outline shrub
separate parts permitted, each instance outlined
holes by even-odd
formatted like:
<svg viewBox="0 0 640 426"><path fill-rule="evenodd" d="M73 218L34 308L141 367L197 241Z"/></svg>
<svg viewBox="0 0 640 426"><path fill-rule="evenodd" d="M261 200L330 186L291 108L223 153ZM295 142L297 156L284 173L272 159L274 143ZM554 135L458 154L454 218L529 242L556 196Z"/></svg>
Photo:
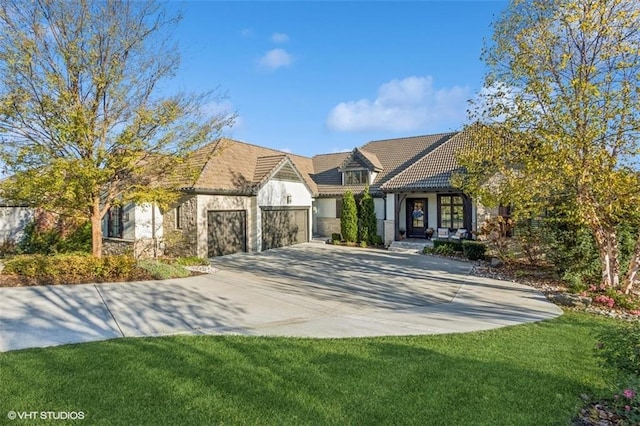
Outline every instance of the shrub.
<svg viewBox="0 0 640 426"><path fill-rule="evenodd" d="M331 236L331 241L338 241L338 242L342 241L342 235L339 233L332 233Z"/></svg>
<svg viewBox="0 0 640 426"><path fill-rule="evenodd" d="M433 247L425 246L423 249L422 253L425 254L432 254L434 252L434 248Z"/></svg>
<svg viewBox="0 0 640 426"><path fill-rule="evenodd" d="M464 241L462 244L464 256L471 260L476 260L483 259L486 251L486 246L480 242L474 241Z"/></svg>
<svg viewBox="0 0 640 426"><path fill-rule="evenodd" d="M9 256L16 254L17 250L17 245L15 241L11 239L5 239L0 242L0 258L6 257Z"/></svg>
<svg viewBox="0 0 640 426"><path fill-rule="evenodd" d="M58 253L72 253L76 252L89 253L91 252L92 237L91 232L91 224L87 222L79 226L65 238L61 237L60 233L57 229L39 230L35 220L25 227L23 236L17 245L17 252L24 254L44 254L46 255Z"/></svg>
<svg viewBox="0 0 640 426"><path fill-rule="evenodd" d="M354 242L357 240L358 232L358 225L357 208L354 196L351 191L346 191L343 197L343 202L341 216L341 233L345 241L350 242Z"/></svg>
<svg viewBox="0 0 640 426"><path fill-rule="evenodd" d="M483 222L480 231L480 235L486 239L490 247L496 254L500 258L504 260L509 256L509 241L508 236L511 232L513 228L513 222L511 219L501 216L497 216Z"/></svg>
<svg viewBox="0 0 640 426"><path fill-rule="evenodd" d="M362 248L364 248L368 247L368 243L367 242L363 240L364 241L360 241L359 246Z"/></svg>
<svg viewBox="0 0 640 426"><path fill-rule="evenodd" d="M463 250L462 243L453 241L445 240L433 240L434 249L436 249L439 247L446 246L450 247L453 252L463 252Z"/></svg>
<svg viewBox="0 0 640 426"><path fill-rule="evenodd" d="M384 244L383 238L379 235L375 235L372 240L371 244L374 245L380 246Z"/></svg>
<svg viewBox="0 0 640 426"><path fill-rule="evenodd" d="M183 266L175 264L173 265L156 261L157 260L145 259L138 262L138 266L146 271L155 279L159 279L182 278L190 276L192 273Z"/></svg>
<svg viewBox="0 0 640 426"><path fill-rule="evenodd" d="M129 256L107 256L103 258L96 258L85 253L73 253L71 254L61 254L49 256L40 254L30 255L19 255L5 261L3 273L8 274L14 274L33 279L37 284L53 284L90 282L117 281L134 279L139 275L136 266L135 260Z"/></svg>
<svg viewBox="0 0 640 426"><path fill-rule="evenodd" d="M433 254L435 254L445 256L451 256L456 252L450 244L443 244L433 248Z"/></svg>
<svg viewBox="0 0 640 426"><path fill-rule="evenodd" d="M30 254L51 254L56 252L57 245L60 241L60 234L55 230L39 231L35 220L24 227L23 235L17 246L19 253Z"/></svg>
<svg viewBox="0 0 640 426"><path fill-rule="evenodd" d="M195 256L190 256L186 257L179 257L175 259L172 263L183 266L206 266L210 265L210 261L207 259Z"/></svg>
<svg viewBox="0 0 640 426"><path fill-rule="evenodd" d="M377 220L375 212L375 206L373 198L371 195L367 186L364 191L363 197L360 202L360 208L358 213L359 239L368 243L372 243L376 235L377 237Z"/></svg>
<svg viewBox="0 0 640 426"><path fill-rule="evenodd" d="M599 335L600 344L598 346L597 353L602 360L604 365L614 367L623 375L632 375L640 378L640 321L619 324L615 327L607 328Z"/></svg>

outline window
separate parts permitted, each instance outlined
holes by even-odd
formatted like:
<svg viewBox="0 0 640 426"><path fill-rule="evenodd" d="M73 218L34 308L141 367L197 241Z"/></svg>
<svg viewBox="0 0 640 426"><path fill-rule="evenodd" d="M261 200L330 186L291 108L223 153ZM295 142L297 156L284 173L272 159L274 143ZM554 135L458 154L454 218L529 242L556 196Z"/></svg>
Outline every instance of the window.
<svg viewBox="0 0 640 426"><path fill-rule="evenodd" d="M440 208L439 227L448 228L452 230L464 228L464 201L462 195L440 195L439 200Z"/></svg>
<svg viewBox="0 0 640 426"><path fill-rule="evenodd" d="M181 217L182 213L181 210L181 205L178 205L175 210L175 228L178 229L182 229L182 222Z"/></svg>
<svg viewBox="0 0 640 426"><path fill-rule="evenodd" d="M344 172L344 185L351 185L364 184L368 183L368 172L365 170L351 170Z"/></svg>
<svg viewBox="0 0 640 426"><path fill-rule="evenodd" d="M109 209L107 216L107 237L114 238L123 238L123 211L122 207L114 206Z"/></svg>
<svg viewBox="0 0 640 426"><path fill-rule="evenodd" d="M341 218L342 208L343 200L341 199L336 199L336 218Z"/></svg>

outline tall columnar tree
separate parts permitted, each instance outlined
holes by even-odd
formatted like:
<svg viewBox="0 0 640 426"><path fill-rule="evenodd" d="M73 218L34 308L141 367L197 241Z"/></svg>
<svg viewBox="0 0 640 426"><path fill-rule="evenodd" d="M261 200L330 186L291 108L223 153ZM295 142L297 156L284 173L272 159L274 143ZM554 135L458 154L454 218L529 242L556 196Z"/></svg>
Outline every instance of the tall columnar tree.
<svg viewBox="0 0 640 426"><path fill-rule="evenodd" d="M350 191L346 191L343 196L341 216L341 233L345 241L350 242L356 242L358 235L358 220L357 207L353 193Z"/></svg>
<svg viewBox="0 0 640 426"><path fill-rule="evenodd" d="M377 234L377 223L374 200L369 191L369 187L367 186L364 191L363 197L360 201L359 218L359 228L360 240L365 241L369 243L373 243Z"/></svg>
<svg viewBox="0 0 640 426"><path fill-rule="evenodd" d="M637 221L640 207L640 176L637 171L640 147L640 7L637 2L625 0L513 0L495 24L493 40L484 50L483 57L489 69L478 103L472 107L472 125L469 129L478 149L462 155L460 159L467 168L465 188L486 201L513 205L515 215L541 214L548 205L560 206L564 213L591 230L597 243L602 271L602 283L629 292L637 275L640 258L640 237L626 275L621 284L618 235L616 229L620 223Z"/></svg>
<svg viewBox="0 0 640 426"><path fill-rule="evenodd" d="M2 198L29 203L45 209L88 219L92 226L93 254L100 257L102 244L101 220L112 205L129 201L167 201L174 193L170 188L158 184L170 182L173 171L189 152L218 134L223 127L232 124L233 114L210 114L212 103L221 100L216 90L200 94L169 93L165 82L176 73L179 63L179 52L171 37L180 17L169 14L161 2L125 0L37 0L26 2L19 0L4 0L0 4L0 161L12 177L2 183Z"/></svg>

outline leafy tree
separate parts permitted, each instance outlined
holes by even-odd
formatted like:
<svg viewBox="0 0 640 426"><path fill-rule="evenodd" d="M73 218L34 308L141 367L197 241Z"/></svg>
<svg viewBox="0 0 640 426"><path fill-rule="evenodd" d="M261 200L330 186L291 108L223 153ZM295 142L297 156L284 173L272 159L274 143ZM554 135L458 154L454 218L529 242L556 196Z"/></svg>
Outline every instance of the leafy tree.
<svg viewBox="0 0 640 426"><path fill-rule="evenodd" d="M494 40L484 49L483 58L488 66L485 87L472 107L470 134L477 148L460 155L460 161L468 169L463 184L466 190L480 198L487 205L512 204L516 217L534 217L543 214L548 206L556 206L557 213L587 227L593 235L598 249L602 283L630 292L640 265L640 234L624 280L620 282L620 251L617 230L621 223L637 224L640 216L640 177L635 162L640 150L640 8L637 3L625 0L514 0L495 24Z"/></svg>
<svg viewBox="0 0 640 426"><path fill-rule="evenodd" d="M341 215L341 233L346 242L356 242L358 235L358 221L357 208L354 196L351 191L346 191L343 196L342 210Z"/></svg>
<svg viewBox="0 0 640 426"><path fill-rule="evenodd" d="M167 13L162 3L151 1L116 0L37 1L4 0L0 5L0 159L12 177L2 184L2 198L31 204L66 215L88 219L92 228L92 253L101 257L102 240L101 221L111 206L131 201L168 203L176 195L170 186L160 185L171 181L177 165L195 148L214 137L224 127L233 123L233 115L207 113L206 105L222 98L215 90L201 94L177 93L169 96L163 83L177 72L179 53L170 36L180 18Z"/></svg>
<svg viewBox="0 0 640 426"><path fill-rule="evenodd" d="M360 240L365 241L370 244L374 244L377 233L377 220L375 212L375 206L373 198L371 195L367 186L364 191L362 199L360 201L360 205L358 221L359 227Z"/></svg>

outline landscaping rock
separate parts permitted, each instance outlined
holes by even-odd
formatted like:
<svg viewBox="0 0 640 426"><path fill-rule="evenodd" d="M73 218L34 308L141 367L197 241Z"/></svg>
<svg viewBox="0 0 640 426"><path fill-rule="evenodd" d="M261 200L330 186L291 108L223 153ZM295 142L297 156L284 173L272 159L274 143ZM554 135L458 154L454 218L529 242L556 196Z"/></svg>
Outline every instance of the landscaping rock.
<svg viewBox="0 0 640 426"><path fill-rule="evenodd" d="M548 295L548 298L558 304L563 306L574 307L586 307L591 305L592 299L588 297L578 295L569 293L554 293Z"/></svg>
<svg viewBox="0 0 640 426"><path fill-rule="evenodd" d="M490 266L493 268L499 268L503 266L504 265L503 261L498 258L492 258L491 261Z"/></svg>
<svg viewBox="0 0 640 426"><path fill-rule="evenodd" d="M208 274L214 273L219 271L219 269L211 266L210 265L206 265L204 266L185 266L185 270L186 269L190 271L197 272Z"/></svg>

